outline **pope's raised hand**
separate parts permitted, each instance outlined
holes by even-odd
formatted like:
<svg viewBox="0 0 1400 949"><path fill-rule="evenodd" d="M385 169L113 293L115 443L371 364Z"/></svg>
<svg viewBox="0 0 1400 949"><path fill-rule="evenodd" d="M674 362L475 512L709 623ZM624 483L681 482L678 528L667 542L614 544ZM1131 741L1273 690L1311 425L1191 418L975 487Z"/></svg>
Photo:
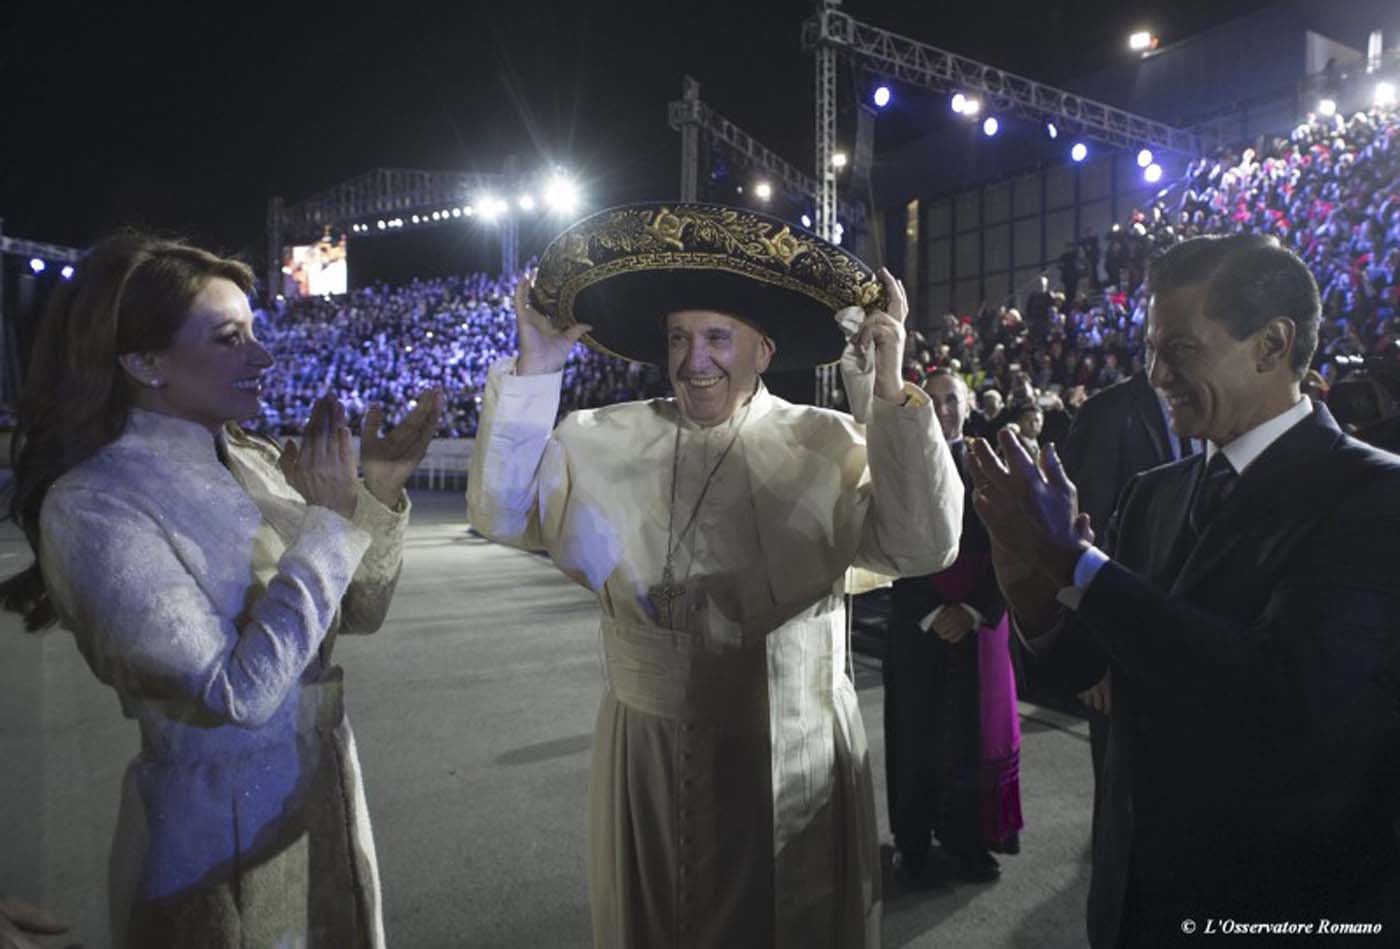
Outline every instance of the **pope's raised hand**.
<svg viewBox="0 0 1400 949"><path fill-rule="evenodd" d="M886 269L881 267L879 275L888 296L888 311L872 308L867 310L865 319L851 340L852 346L859 352L864 352L866 346L873 342L875 349L875 394L886 401L899 401L904 382L902 374L905 336L905 323L908 313L907 295L901 282Z"/></svg>
<svg viewBox="0 0 1400 949"><path fill-rule="evenodd" d="M361 434L361 460L366 488L385 505L392 508L397 504L401 490L418 467L439 427L444 397L440 389L431 389L419 394L415 408L387 435L381 434L384 410L376 404L365 413Z"/></svg>
<svg viewBox="0 0 1400 949"><path fill-rule="evenodd" d="M535 309L530 303L530 292L534 285L534 273L525 273L519 281L514 296L514 306L520 347L515 370L518 375L548 374L561 371L571 350L581 337L593 328L587 324L576 324L563 331L558 330L546 315Z"/></svg>

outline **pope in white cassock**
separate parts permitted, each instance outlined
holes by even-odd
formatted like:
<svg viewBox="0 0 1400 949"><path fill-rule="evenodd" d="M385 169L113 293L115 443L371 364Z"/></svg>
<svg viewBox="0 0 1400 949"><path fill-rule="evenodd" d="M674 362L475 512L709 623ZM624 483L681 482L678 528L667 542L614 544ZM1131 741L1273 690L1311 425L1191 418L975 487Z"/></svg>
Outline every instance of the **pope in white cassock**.
<svg viewBox="0 0 1400 949"><path fill-rule="evenodd" d="M588 874L595 943L601 947L877 947L880 933L878 841L866 743L853 684L847 676L845 600L850 567L890 576L930 574L949 566L958 552L964 490L931 404L901 378L906 302L903 289L886 271L877 276L844 250L759 213L715 206L649 204L604 211L573 226L547 249L534 282L523 281L515 299L521 353L492 367L486 386L468 493L471 523L499 543L547 551L561 571L598 595L607 682L596 725L590 788ZM581 338L605 352L667 366L676 396L573 413L555 428L564 365L572 345ZM786 402L768 392L759 374L770 368L808 368L840 359L855 416Z"/></svg>

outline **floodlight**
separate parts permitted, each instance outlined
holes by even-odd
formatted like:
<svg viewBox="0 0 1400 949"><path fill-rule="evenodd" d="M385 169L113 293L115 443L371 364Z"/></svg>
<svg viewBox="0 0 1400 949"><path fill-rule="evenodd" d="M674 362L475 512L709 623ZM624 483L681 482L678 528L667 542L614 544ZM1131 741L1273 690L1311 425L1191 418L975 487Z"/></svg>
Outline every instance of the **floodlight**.
<svg viewBox="0 0 1400 949"><path fill-rule="evenodd" d="M1148 165L1144 171L1144 179L1150 184L1154 184L1161 180L1163 171L1160 165L1154 163Z"/></svg>
<svg viewBox="0 0 1400 949"><path fill-rule="evenodd" d="M569 179L561 175L556 175L550 180L545 189L544 200L547 207L556 214L569 214L574 212L580 204L580 196L578 187Z"/></svg>
<svg viewBox="0 0 1400 949"><path fill-rule="evenodd" d="M1146 168L1153 164L1154 156L1150 149L1145 148L1140 150L1137 156L1137 162L1140 168Z"/></svg>
<svg viewBox="0 0 1400 949"><path fill-rule="evenodd" d="M1153 39L1152 34L1148 31L1139 31L1131 34L1129 38L1129 48L1135 52L1146 52L1153 46Z"/></svg>
<svg viewBox="0 0 1400 949"><path fill-rule="evenodd" d="M529 212L535 210L535 199L530 193L524 193L518 199L518 205L522 211Z"/></svg>
<svg viewBox="0 0 1400 949"><path fill-rule="evenodd" d="M755 187L755 194L760 200L767 201L772 197L772 187L767 181L757 183Z"/></svg>
<svg viewBox="0 0 1400 949"><path fill-rule="evenodd" d="M836 169L841 169L847 166L848 162L848 156L843 152L835 152L832 157L832 166Z"/></svg>
<svg viewBox="0 0 1400 949"><path fill-rule="evenodd" d="M1071 158L1076 162L1081 162L1086 159L1088 150L1086 145L1082 142L1077 142L1072 146L1071 153Z"/></svg>
<svg viewBox="0 0 1400 949"><path fill-rule="evenodd" d="M1337 110L1337 105L1335 100L1324 98L1319 102L1317 111L1323 116L1329 118L1335 115Z"/></svg>
<svg viewBox="0 0 1400 949"><path fill-rule="evenodd" d="M1046 124L1046 130L1050 139L1056 139L1058 135L1058 130L1055 124L1052 122Z"/></svg>
<svg viewBox="0 0 1400 949"><path fill-rule="evenodd" d="M988 117L983 124L983 128L984 134L988 137L992 137L996 135L999 129L999 121L994 117Z"/></svg>
<svg viewBox="0 0 1400 949"><path fill-rule="evenodd" d="M980 112L981 105L980 100L973 98L967 98L965 102L962 113L970 117L975 116Z"/></svg>
<svg viewBox="0 0 1400 949"><path fill-rule="evenodd" d="M888 86L881 85L874 90L873 97L873 102L879 108L884 108L891 102L891 92Z"/></svg>
<svg viewBox="0 0 1400 949"><path fill-rule="evenodd" d="M1397 101L1397 94L1395 85L1390 82L1379 82L1375 89L1373 100L1373 104L1378 107L1392 107L1396 105Z"/></svg>
<svg viewBox="0 0 1400 949"><path fill-rule="evenodd" d="M963 93L957 93L952 97L950 105L953 112L961 114L966 110L967 98Z"/></svg>
<svg viewBox="0 0 1400 949"><path fill-rule="evenodd" d="M74 275L75 271L73 265L65 265L60 272L61 277L66 280L71 279Z"/></svg>
<svg viewBox="0 0 1400 949"><path fill-rule="evenodd" d="M31 269L35 274L42 273L46 268L45 260L35 257L28 262Z"/></svg>
<svg viewBox="0 0 1400 949"><path fill-rule="evenodd" d="M804 213L800 219L803 227L810 229L812 226L812 220L810 216Z"/></svg>

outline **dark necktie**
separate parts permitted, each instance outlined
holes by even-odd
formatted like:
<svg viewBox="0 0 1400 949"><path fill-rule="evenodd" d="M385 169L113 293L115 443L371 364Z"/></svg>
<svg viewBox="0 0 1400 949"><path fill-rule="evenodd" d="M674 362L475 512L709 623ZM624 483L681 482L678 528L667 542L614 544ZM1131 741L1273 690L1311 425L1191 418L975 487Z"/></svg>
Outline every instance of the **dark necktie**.
<svg viewBox="0 0 1400 949"><path fill-rule="evenodd" d="M1238 477L1223 451L1217 450L1206 467L1189 511L1189 524L1198 537L1203 534L1238 481Z"/></svg>

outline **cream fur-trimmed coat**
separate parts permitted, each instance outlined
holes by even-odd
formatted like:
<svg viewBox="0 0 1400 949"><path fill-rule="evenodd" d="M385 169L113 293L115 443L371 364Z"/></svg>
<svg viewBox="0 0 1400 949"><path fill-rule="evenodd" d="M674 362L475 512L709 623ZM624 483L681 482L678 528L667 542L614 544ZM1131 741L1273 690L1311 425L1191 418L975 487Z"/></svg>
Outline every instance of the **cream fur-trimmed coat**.
<svg viewBox="0 0 1400 949"><path fill-rule="evenodd" d="M126 715L138 721L143 749L126 771L109 878L113 945L133 949L171 947L378 947L384 944L378 869L354 741L341 701L342 673L330 660L336 633L370 633L381 626L400 571L408 498L391 511L362 488L353 520L305 503L277 469L277 449L230 426L216 438L200 425L134 409L122 436L55 482L42 505L40 562L53 602L96 676L116 690Z"/></svg>
<svg viewBox="0 0 1400 949"><path fill-rule="evenodd" d="M931 405L912 386L905 407L872 399L873 373L849 350L842 367L857 416L787 403L762 388L727 424L701 429L683 418L670 398L575 412L554 428L562 375L515 376L510 360L493 367L488 377L468 491L470 520L479 531L505 544L548 551L559 569L599 597L606 682L593 745L587 865L595 943L601 949L705 947L876 947L880 944L879 854L868 753L854 687L847 677L844 590L852 566L887 576L926 574L946 567L958 553L964 489ZM648 599L665 566L668 534L675 538L675 578L685 589L667 618ZM670 513L673 460L679 438L674 525Z"/></svg>

